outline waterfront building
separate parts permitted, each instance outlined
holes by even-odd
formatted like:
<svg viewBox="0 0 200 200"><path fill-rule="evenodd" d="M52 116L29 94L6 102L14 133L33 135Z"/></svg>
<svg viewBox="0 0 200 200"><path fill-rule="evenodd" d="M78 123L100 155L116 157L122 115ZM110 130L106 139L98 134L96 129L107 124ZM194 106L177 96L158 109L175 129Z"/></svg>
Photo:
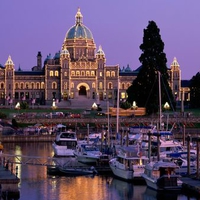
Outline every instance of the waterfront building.
<svg viewBox="0 0 200 200"><path fill-rule="evenodd" d="M79 8L75 16L75 24L67 31L60 51L56 52L53 57L50 53L42 62L42 53L39 51L37 55L37 64L29 71L23 71L20 66L17 70L10 55L8 58L4 66L0 64L0 104L8 105L9 104L15 104L20 101L26 101L33 104L50 105L53 99L57 101L66 101L69 99L77 99L83 96L87 99L95 99L101 101L109 101L114 104L116 103L118 88L119 86L119 98L123 100L127 98L126 90L131 85L133 80L137 77L140 67L135 70L132 70L129 65L122 67L116 64L112 65L106 65L106 56L101 46L97 48L91 31L83 24L83 16ZM176 58L175 57L169 69L170 83L175 99L181 100L184 96L184 99L189 100L189 90L182 87L181 74L181 70Z"/></svg>

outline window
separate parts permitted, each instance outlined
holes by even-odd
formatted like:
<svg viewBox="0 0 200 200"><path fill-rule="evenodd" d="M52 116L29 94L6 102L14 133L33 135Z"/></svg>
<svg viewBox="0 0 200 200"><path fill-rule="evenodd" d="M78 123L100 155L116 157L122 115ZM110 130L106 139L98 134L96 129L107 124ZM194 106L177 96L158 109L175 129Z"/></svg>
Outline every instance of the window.
<svg viewBox="0 0 200 200"><path fill-rule="evenodd" d="M55 76L57 76L58 78L59 75L58 71L55 71Z"/></svg>
<svg viewBox="0 0 200 200"><path fill-rule="evenodd" d="M25 86L26 89L30 88L29 87L28 83L26 83Z"/></svg>
<svg viewBox="0 0 200 200"><path fill-rule="evenodd" d="M22 82L20 85L20 89L23 89L24 85Z"/></svg>
<svg viewBox="0 0 200 200"><path fill-rule="evenodd" d="M113 89L113 85L110 81L108 84L108 89Z"/></svg>
<svg viewBox="0 0 200 200"><path fill-rule="evenodd" d="M99 75L101 78L103 76L102 72L100 72Z"/></svg>
<svg viewBox="0 0 200 200"><path fill-rule="evenodd" d="M86 71L86 76L89 76L90 74L90 72L88 71Z"/></svg>
<svg viewBox="0 0 200 200"><path fill-rule="evenodd" d="M74 83L72 81L71 86L71 88L74 88Z"/></svg>
<svg viewBox="0 0 200 200"><path fill-rule="evenodd" d="M64 72L64 76L67 76L67 72Z"/></svg>
<svg viewBox="0 0 200 200"><path fill-rule="evenodd" d="M91 71L91 76L94 76L95 74L95 72L93 71Z"/></svg>
<svg viewBox="0 0 200 200"><path fill-rule="evenodd" d="M1 83L1 89L4 89L4 83Z"/></svg>
<svg viewBox="0 0 200 200"><path fill-rule="evenodd" d="M110 77L110 71L107 71L106 74L107 77Z"/></svg>
<svg viewBox="0 0 200 200"><path fill-rule="evenodd" d="M64 84L64 88L66 91L67 87L67 82L65 82Z"/></svg>
<svg viewBox="0 0 200 200"><path fill-rule="evenodd" d="M81 71L81 76L85 76L85 72L83 71Z"/></svg>
<svg viewBox="0 0 200 200"><path fill-rule="evenodd" d="M40 89L40 83L36 83L36 89Z"/></svg>
<svg viewBox="0 0 200 200"><path fill-rule="evenodd" d="M99 89L103 89L103 86L102 82L99 82Z"/></svg>
<svg viewBox="0 0 200 200"><path fill-rule="evenodd" d="M115 77L115 71L112 71L111 73L111 77Z"/></svg>
<svg viewBox="0 0 200 200"><path fill-rule="evenodd" d="M50 76L53 76L53 71L50 71Z"/></svg>
<svg viewBox="0 0 200 200"><path fill-rule="evenodd" d="M80 76L80 71L76 71L76 76Z"/></svg>
<svg viewBox="0 0 200 200"><path fill-rule="evenodd" d="M120 89L125 89L125 83L122 83L122 88Z"/></svg>
<svg viewBox="0 0 200 200"><path fill-rule="evenodd" d="M71 76L75 76L75 71L71 71Z"/></svg>
<svg viewBox="0 0 200 200"><path fill-rule="evenodd" d="M34 89L35 89L35 84L33 83L31 83L31 88Z"/></svg>
<svg viewBox="0 0 200 200"><path fill-rule="evenodd" d="M52 84L52 89L57 89L57 84L58 83L54 82Z"/></svg>
<svg viewBox="0 0 200 200"><path fill-rule="evenodd" d="M44 83L45 82L41 82L41 89L44 89L45 88Z"/></svg>
<svg viewBox="0 0 200 200"><path fill-rule="evenodd" d="M95 88L95 82L92 83L92 88Z"/></svg>

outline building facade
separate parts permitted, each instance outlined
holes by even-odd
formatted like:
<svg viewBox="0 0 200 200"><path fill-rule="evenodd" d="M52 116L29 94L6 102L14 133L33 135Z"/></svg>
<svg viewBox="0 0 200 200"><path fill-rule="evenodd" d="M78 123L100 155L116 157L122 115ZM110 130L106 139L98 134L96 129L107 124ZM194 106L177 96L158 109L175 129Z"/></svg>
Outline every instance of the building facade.
<svg viewBox="0 0 200 200"><path fill-rule="evenodd" d="M131 85L133 80L136 78L140 68L132 71L129 66L120 68L119 64L111 66L106 65L106 57L101 45L96 51L96 45L91 31L83 23L83 17L79 8L75 16L75 25L70 28L67 32L60 51L53 56L50 53L42 63L42 53L38 51L37 58L37 65L33 67L31 71L24 71L20 69L16 70L13 62L10 55L4 66L0 65L0 103L2 104L15 103L21 100L44 105L47 104L52 103L52 99L56 99L60 101L66 101L69 99L77 99L81 96L85 96L88 99L110 100L112 102L116 101L118 88L119 86L119 99L127 99L126 89ZM181 70L176 58L175 57L169 69L170 83L174 96L179 100L184 97L184 99L189 100L189 92L181 87Z"/></svg>

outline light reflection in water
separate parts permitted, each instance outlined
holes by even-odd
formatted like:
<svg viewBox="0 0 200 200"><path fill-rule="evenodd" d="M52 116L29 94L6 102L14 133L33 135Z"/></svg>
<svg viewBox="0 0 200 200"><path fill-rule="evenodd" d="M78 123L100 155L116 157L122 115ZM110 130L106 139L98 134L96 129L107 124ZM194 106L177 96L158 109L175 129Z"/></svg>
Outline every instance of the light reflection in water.
<svg viewBox="0 0 200 200"><path fill-rule="evenodd" d="M111 177L97 176L82 176L78 177L52 176L47 175L47 171L45 166L18 165L19 169L18 175L21 180L19 185L20 189L20 200L114 200L134 200L132 199L141 200L153 200L158 197L154 192L152 197L152 192L146 189L146 186L140 186L125 182ZM4 153L15 155L34 156L48 157L53 155L51 143L29 143L15 144L4 144ZM174 199L180 200L187 199L187 197L183 195L179 195L170 199L176 200ZM60 158L61 162L65 162L65 158ZM162 200L166 199L165 196L162 196ZM196 198L190 198L190 200L196 200Z"/></svg>

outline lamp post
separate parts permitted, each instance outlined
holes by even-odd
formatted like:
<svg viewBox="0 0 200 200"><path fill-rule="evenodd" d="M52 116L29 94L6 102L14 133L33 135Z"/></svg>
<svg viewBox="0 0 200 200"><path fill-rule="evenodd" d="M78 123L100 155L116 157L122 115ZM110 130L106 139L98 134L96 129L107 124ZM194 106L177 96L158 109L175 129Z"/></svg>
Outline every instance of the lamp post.
<svg viewBox="0 0 200 200"><path fill-rule="evenodd" d="M134 116L135 118L135 111L137 108L136 101L133 101L132 107Z"/></svg>
<svg viewBox="0 0 200 200"><path fill-rule="evenodd" d="M168 102L167 101L164 105L164 109L167 110L171 109L170 108L170 106ZM167 112L167 125L166 129L168 130L168 126L169 114Z"/></svg>

